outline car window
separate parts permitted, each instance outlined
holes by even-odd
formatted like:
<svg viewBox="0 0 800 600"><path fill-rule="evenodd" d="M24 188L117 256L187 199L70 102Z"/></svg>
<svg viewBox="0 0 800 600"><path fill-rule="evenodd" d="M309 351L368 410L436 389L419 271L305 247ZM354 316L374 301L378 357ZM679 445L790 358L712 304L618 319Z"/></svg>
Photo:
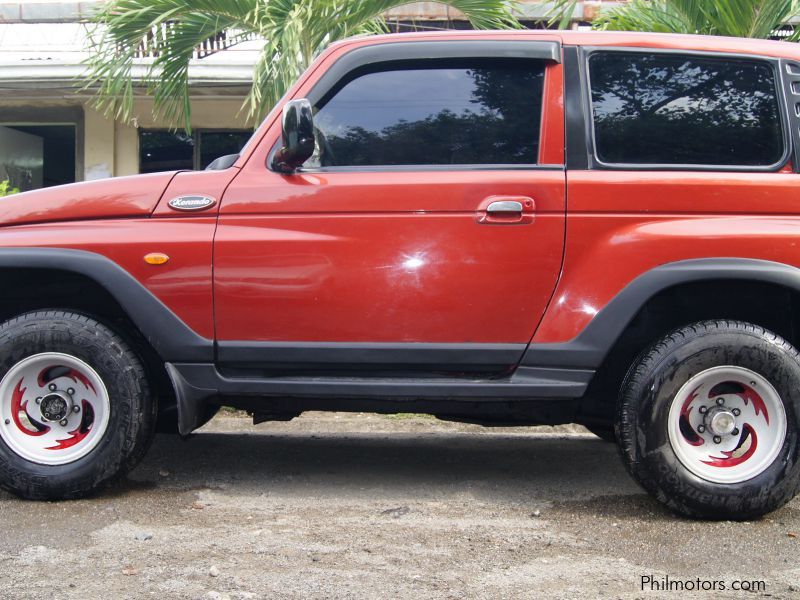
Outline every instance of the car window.
<svg viewBox="0 0 800 600"><path fill-rule="evenodd" d="M487 164L532 164L537 163L545 62L533 60L458 60L446 61L421 61L380 65L380 70L354 72L314 107L317 133L317 152L304 166L446 165Z"/></svg>
<svg viewBox="0 0 800 600"><path fill-rule="evenodd" d="M598 160L609 163L680 165L767 166L777 164L785 153L774 71L768 63L755 60L723 59L672 54L617 52L599 52L590 57L589 64L595 147Z"/></svg>

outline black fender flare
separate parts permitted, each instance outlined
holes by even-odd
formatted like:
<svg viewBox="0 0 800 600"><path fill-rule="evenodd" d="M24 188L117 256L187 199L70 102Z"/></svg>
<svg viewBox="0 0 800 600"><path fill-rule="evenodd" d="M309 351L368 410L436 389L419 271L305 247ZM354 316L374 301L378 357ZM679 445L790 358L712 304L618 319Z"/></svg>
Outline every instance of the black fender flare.
<svg viewBox="0 0 800 600"><path fill-rule="evenodd" d="M706 258L686 260L663 264L641 274L629 283L603 308L598 312L581 333L570 341L561 343L531 343L520 361L522 366L557 366L561 368L600 368L606 356L632 320L649 300L662 291L681 284L704 281L747 280L775 284L800 293L800 269L790 265L766 260L743 258Z"/></svg>
<svg viewBox="0 0 800 600"><path fill-rule="evenodd" d="M111 260L97 253L74 249L37 247L33 248L0 248L0 268L27 269L44 269L74 273L89 278L102 287L118 302L127 315L163 361L214 362L214 343L195 332L127 271Z"/></svg>

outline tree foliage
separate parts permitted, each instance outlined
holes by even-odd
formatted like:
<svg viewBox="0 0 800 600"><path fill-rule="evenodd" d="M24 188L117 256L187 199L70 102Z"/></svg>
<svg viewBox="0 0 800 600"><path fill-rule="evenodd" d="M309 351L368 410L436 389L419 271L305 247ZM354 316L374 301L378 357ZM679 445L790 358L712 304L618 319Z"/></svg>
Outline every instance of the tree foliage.
<svg viewBox="0 0 800 600"><path fill-rule="evenodd" d="M12 186L11 182L7 179L0 182L0 197L3 197L19 193L21 191L17 188Z"/></svg>
<svg viewBox="0 0 800 600"><path fill-rule="evenodd" d="M137 56L143 48L151 58L144 67L143 80L148 93L154 97L155 114L170 123L190 129L189 66L196 47L213 37L225 33L230 44L252 39L264 40L264 46L254 67L253 84L244 105L249 117L256 121L273 105L311 62L329 43L352 35L385 32L384 12L408 2L398 0L110 0L95 16L94 46L84 87L96 93L95 102L99 108L119 119L130 120L133 114L134 91L138 83L136 70L142 66ZM513 0L447 0L442 2L464 13L476 29L512 28L520 26L513 15Z"/></svg>
<svg viewBox="0 0 800 600"><path fill-rule="evenodd" d="M607 30L682 33L758 38L768 38L781 26L800 13L800 1L796 0L633 0L603 11L593 23L593 28ZM550 22L566 28L578 4L577 0L557 0L550 14ZM794 34L790 39L797 41L798 35Z"/></svg>

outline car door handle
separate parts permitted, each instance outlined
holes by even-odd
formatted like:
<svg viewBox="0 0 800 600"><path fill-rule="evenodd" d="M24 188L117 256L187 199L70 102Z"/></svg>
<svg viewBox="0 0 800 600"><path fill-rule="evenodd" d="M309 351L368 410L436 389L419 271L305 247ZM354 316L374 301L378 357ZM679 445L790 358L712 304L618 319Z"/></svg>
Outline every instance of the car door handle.
<svg viewBox="0 0 800 600"><path fill-rule="evenodd" d="M529 224L534 222L536 206L533 199L525 196L510 196L496 195L485 198L478 207L477 220L479 224L495 224L499 225L506 224L512 225Z"/></svg>
<svg viewBox="0 0 800 600"><path fill-rule="evenodd" d="M522 202L511 200L497 200L499 201L494 201L489 204L486 209L487 213L494 214L522 213L523 207Z"/></svg>

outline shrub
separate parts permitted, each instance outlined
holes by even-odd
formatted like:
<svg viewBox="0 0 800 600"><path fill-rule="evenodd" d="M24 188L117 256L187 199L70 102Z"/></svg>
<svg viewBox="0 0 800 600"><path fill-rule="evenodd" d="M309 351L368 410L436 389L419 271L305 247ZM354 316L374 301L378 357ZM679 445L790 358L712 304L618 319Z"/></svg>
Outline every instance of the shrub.
<svg viewBox="0 0 800 600"><path fill-rule="evenodd" d="M11 187L11 182L8 180L4 180L0 182L0 197L3 197L18 193L21 191L15 187Z"/></svg>

